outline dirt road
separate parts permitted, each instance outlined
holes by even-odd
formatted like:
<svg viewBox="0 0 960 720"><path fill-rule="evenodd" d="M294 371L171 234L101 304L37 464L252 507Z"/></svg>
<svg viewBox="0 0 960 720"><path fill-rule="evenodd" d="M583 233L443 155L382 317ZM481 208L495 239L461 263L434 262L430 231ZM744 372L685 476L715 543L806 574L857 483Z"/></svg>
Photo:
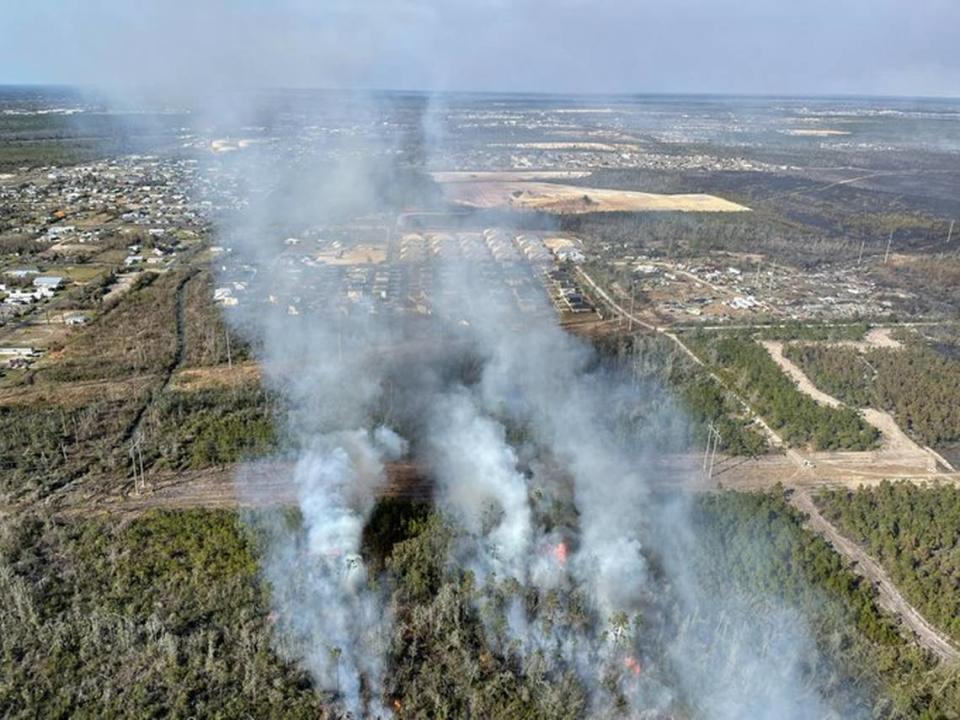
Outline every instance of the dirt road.
<svg viewBox="0 0 960 720"><path fill-rule="evenodd" d="M882 567L859 546L845 537L819 512L807 489L793 491L790 501L793 506L808 516L808 527L825 538L838 553L854 565L855 572L867 579L877 588L879 605L899 619L903 627L915 636L918 643L944 661L952 663L960 662L960 651L932 625L903 597Z"/></svg>
<svg viewBox="0 0 960 720"><path fill-rule="evenodd" d="M875 461L915 467L930 472L936 472L936 459L907 435L897 424L894 418L887 412L872 408L863 408L862 413L865 421L873 426L881 433L882 446L879 452L872 454ZM794 381L800 391L806 394L820 404L832 407L839 407L843 404L836 398L817 388L800 367L784 356L783 352L784 346L782 342L761 340L760 343L768 352L781 369ZM895 342L887 335L875 334L874 342L886 343Z"/></svg>

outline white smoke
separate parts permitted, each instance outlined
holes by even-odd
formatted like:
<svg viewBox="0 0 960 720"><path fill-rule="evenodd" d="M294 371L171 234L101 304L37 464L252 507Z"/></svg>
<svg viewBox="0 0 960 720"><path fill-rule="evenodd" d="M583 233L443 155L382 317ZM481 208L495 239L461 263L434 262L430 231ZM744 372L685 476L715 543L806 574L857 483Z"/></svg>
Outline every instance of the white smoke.
<svg viewBox="0 0 960 720"><path fill-rule="evenodd" d="M473 398L464 390L455 388L437 398L428 420L425 460L438 479L437 496L441 507L453 517L473 541L473 547L463 549L474 557L463 558L482 583L490 572L502 579L512 578L525 583L533 532L526 480L517 470L517 455L506 441L505 427L478 409Z"/></svg>

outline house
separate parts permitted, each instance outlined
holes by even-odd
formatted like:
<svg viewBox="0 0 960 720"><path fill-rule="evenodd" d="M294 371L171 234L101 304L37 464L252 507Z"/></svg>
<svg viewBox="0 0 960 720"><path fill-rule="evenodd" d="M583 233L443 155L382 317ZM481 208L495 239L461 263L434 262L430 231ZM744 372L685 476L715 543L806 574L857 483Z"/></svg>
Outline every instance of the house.
<svg viewBox="0 0 960 720"><path fill-rule="evenodd" d="M40 290L46 290L51 293L61 287L64 279L60 276L39 276L33 279L33 285Z"/></svg>
<svg viewBox="0 0 960 720"><path fill-rule="evenodd" d="M40 291L20 290L8 289L4 298L4 303L8 305L28 305L42 297Z"/></svg>
<svg viewBox="0 0 960 720"><path fill-rule="evenodd" d="M8 346L6 347L0 347L0 356L13 356L32 357L35 355L35 351L32 347L18 346Z"/></svg>

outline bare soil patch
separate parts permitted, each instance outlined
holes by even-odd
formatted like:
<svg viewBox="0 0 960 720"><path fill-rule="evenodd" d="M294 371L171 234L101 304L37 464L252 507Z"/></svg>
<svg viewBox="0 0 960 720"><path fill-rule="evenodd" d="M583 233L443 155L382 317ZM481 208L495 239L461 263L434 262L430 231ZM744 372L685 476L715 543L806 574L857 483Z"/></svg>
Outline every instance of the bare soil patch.
<svg viewBox="0 0 960 720"><path fill-rule="evenodd" d="M521 210L531 210L559 214L572 214L601 212L747 212L749 208L712 195L702 194L682 194L670 195L572 186L551 183L513 180L494 181L464 181L443 183L445 196L452 202L462 206L480 209L511 208Z"/></svg>

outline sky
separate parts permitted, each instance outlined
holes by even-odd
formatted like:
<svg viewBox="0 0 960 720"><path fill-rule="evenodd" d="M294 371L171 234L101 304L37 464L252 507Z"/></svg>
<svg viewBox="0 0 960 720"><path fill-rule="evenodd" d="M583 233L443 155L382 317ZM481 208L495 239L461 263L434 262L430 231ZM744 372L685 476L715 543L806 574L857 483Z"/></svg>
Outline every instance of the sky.
<svg viewBox="0 0 960 720"><path fill-rule="evenodd" d="M203 88L215 86L358 88L480 91L602 93L834 94L960 96L960 2L954 0L463 0L0 0L0 84L140 85Z"/></svg>

